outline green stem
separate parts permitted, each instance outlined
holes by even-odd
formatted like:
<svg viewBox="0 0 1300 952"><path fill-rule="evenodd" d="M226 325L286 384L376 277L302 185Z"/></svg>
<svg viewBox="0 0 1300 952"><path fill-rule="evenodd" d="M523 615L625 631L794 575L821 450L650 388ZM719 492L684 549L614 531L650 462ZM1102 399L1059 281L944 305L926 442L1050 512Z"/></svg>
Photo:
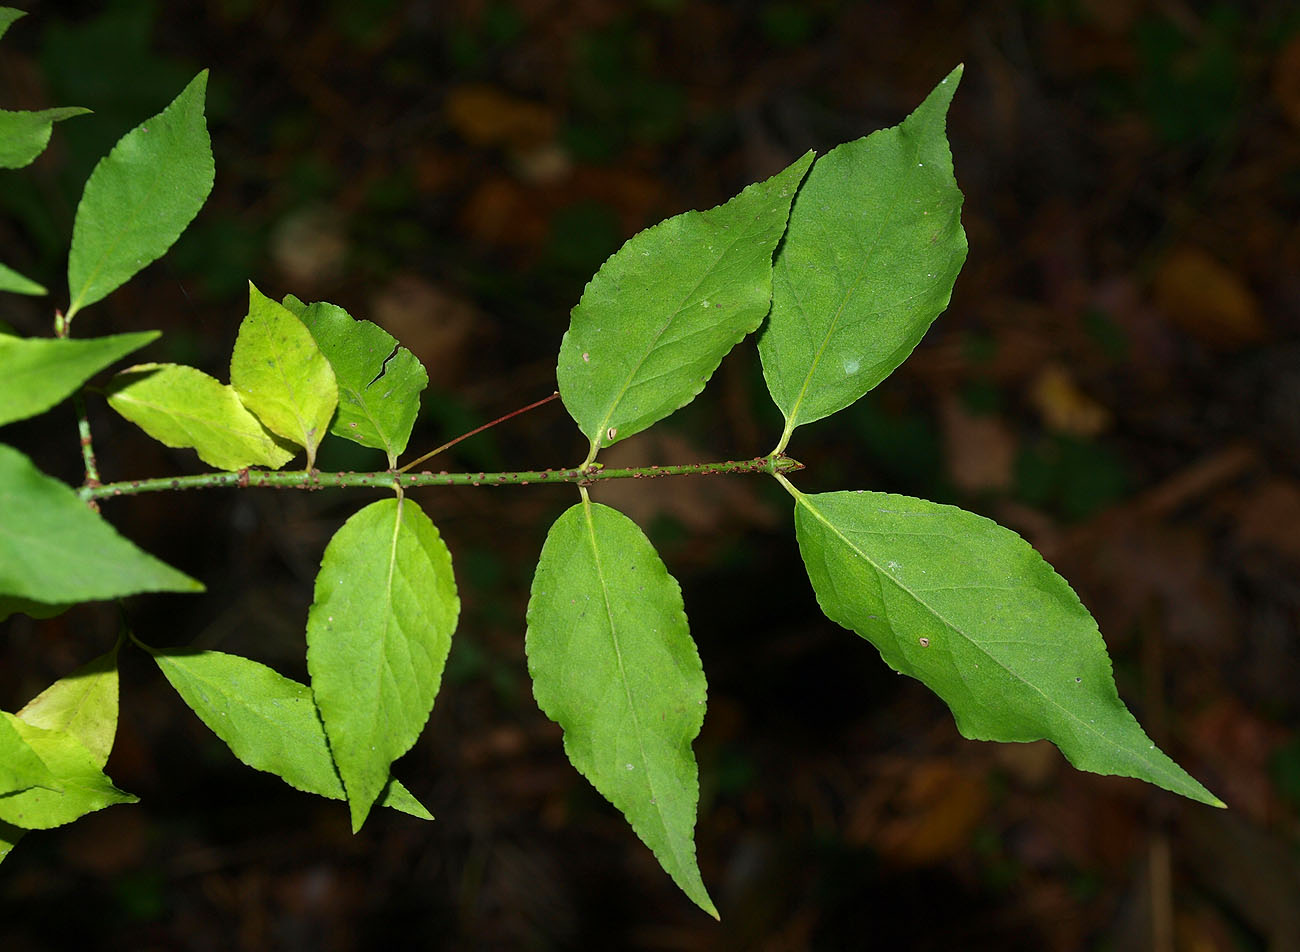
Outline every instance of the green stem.
<svg viewBox="0 0 1300 952"><path fill-rule="evenodd" d="M615 479L736 473L769 473L781 478L781 474L802 469L804 465L789 457L774 455L744 460L621 469L595 468L584 472L581 468L533 471L460 473L437 472L401 473L392 471L323 473L318 471L276 472L250 469L187 476L128 481L84 486L79 491L82 498L88 500L175 490L248 487L302 490L355 487L390 489L435 486L494 486L557 483L573 483L583 487L594 482Z"/></svg>
<svg viewBox="0 0 1300 952"><path fill-rule="evenodd" d="M73 404L77 420L79 440L83 459L85 473L84 488L92 489L101 485L83 390L79 389L73 394ZM55 337L65 339L69 336L72 309L67 314L55 309ZM82 495L92 510L98 511L98 505L91 496Z"/></svg>

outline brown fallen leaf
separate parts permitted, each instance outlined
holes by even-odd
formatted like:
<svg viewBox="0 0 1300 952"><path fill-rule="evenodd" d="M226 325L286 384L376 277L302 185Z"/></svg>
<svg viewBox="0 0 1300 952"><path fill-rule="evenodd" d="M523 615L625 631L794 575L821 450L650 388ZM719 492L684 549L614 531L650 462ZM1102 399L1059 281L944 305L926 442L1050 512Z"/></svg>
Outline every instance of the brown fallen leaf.
<svg viewBox="0 0 1300 952"><path fill-rule="evenodd" d="M1012 483L1017 444L1017 439L998 416L971 414L956 397L947 396L941 404L940 415L946 463L954 485L967 492L1007 489Z"/></svg>
<svg viewBox="0 0 1300 952"><path fill-rule="evenodd" d="M1241 276L1202 250L1194 247L1182 247L1174 250L1163 261L1154 277L1153 290L1156 303L1167 319L1186 332L1209 346L1226 349L1232 349L1263 339L1267 332L1254 295Z"/></svg>

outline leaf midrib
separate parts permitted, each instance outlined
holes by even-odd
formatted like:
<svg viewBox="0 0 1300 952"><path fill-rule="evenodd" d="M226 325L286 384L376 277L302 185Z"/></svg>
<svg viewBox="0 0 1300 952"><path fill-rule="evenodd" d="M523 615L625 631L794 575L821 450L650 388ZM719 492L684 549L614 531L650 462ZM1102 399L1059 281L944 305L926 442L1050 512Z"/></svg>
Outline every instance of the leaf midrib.
<svg viewBox="0 0 1300 952"><path fill-rule="evenodd" d="M1052 706L1088 732L1113 749L1131 752L1131 748L1121 747L1093 725L1087 723L1048 695L1018 672L987 651L981 643L973 639L961 628L901 581L885 570L872 558L853 542L808 501L808 495L798 494L797 503L802 505L848 547L872 567L878 576L886 578L946 627L962 638L990 661L1020 683L1038 693ZM1168 772L1137 752L1142 761L1165 776L1169 776ZM1186 786L1182 777L1177 777L1171 782L1181 786Z"/></svg>

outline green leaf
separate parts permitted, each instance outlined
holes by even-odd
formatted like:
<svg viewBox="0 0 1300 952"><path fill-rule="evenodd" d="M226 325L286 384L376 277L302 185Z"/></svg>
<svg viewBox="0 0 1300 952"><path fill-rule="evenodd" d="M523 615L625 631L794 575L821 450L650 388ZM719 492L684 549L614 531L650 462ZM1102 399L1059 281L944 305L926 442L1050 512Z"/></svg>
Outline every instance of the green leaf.
<svg viewBox="0 0 1300 952"><path fill-rule="evenodd" d="M53 123L68 118L89 113L89 109L78 107L57 107L38 111L18 111L0 110L0 168L13 169L20 168L29 164L44 151L51 137Z"/></svg>
<svg viewBox="0 0 1300 952"><path fill-rule="evenodd" d="M0 37L3 37L11 25L20 18L26 15L26 12L18 9L7 7L0 7Z"/></svg>
<svg viewBox="0 0 1300 952"><path fill-rule="evenodd" d="M70 320L78 310L100 300L168 250L200 210L211 190L214 178L214 165L203 111L208 72L204 70L161 112L133 129L97 164L87 182L76 213L67 275L71 300L66 316Z"/></svg>
<svg viewBox="0 0 1300 952"><path fill-rule="evenodd" d="M1154 746L1118 697L1107 652L1095 621L1070 587L1021 537L989 520L963 510L904 496L867 492L838 492L807 495L794 491L797 541L821 608L828 617L872 642L892 669L921 680L950 706L961 734L971 739L1010 741L1051 740L1079 770L1143 779L1192 799L1220 807L1222 803Z"/></svg>
<svg viewBox="0 0 1300 952"><path fill-rule="evenodd" d="M6 858L26 831L11 824L0 822L0 863Z"/></svg>
<svg viewBox="0 0 1300 952"><path fill-rule="evenodd" d="M399 498L375 502L356 513L337 531L325 550L307 623L307 658L314 698L347 796L354 830L358 830L388 779L390 763L412 747L431 713L460 609L450 555L435 526L411 499Z"/></svg>
<svg viewBox="0 0 1300 952"><path fill-rule="evenodd" d="M138 798L115 787L95 761L94 755L69 733L38 728L11 714L3 713L0 717L8 721L45 763L62 787L61 793L36 787L0 798L0 821L25 829L48 829L68 823L86 814L113 804L137 802Z"/></svg>
<svg viewBox="0 0 1300 952"><path fill-rule="evenodd" d="M336 771L309 688L253 660L214 651L159 652L148 648L165 677L194 712L247 766L276 775L296 789L337 800L345 799L344 789ZM424 819L433 818L399 781L390 777L379 804Z"/></svg>
<svg viewBox="0 0 1300 952"><path fill-rule="evenodd" d="M84 382L99 371L157 338L161 332L147 331L87 339L23 338L0 335L0 425L40 414L70 396Z"/></svg>
<svg viewBox="0 0 1300 952"><path fill-rule="evenodd" d="M326 433L338 402L338 390L333 369L308 330L289 310L266 297L251 282L249 310L241 325L232 354L230 369L231 385L242 402L272 432L307 450L307 470L313 469L316 450Z"/></svg>
<svg viewBox="0 0 1300 952"><path fill-rule="evenodd" d="M181 365L150 363L131 367L114 377L106 389L109 406L169 448L193 448L202 460L215 468L232 471L251 466L266 466L277 470L291 459L293 454L285 450L240 400L233 388L194 368Z"/></svg>
<svg viewBox="0 0 1300 952"><path fill-rule="evenodd" d="M958 66L902 124L840 146L818 159L791 210L788 232L775 262L772 311L758 343L768 390L787 419L782 449L795 427L823 418L849 405L883 380L907 357L948 302L968 247L960 221L962 196L956 184L945 129L946 114L963 69Z"/></svg>
<svg viewBox="0 0 1300 952"><path fill-rule="evenodd" d="M57 616L71 607L71 603L48 603L5 595L0 595L0 621L4 621L13 614L22 613L34 619L46 619Z"/></svg>
<svg viewBox="0 0 1300 952"><path fill-rule="evenodd" d="M331 365L338 381L338 412L329 431L361 445L383 450L387 454L390 466L395 466L398 457L405 450L420 407L420 394L428 384L427 373L419 360L384 329L369 321L357 321L341 308L324 302L314 303L308 307L290 296L284 303L306 326Z"/></svg>
<svg viewBox="0 0 1300 952"><path fill-rule="evenodd" d="M112 526L90 510L74 491L64 484L41 473L25 455L9 447L0 445L0 548L0 593L51 604L113 598L140 592L164 591L199 592L203 585L149 555L118 534Z"/></svg>
<svg viewBox="0 0 1300 952"><path fill-rule="evenodd" d="M77 739L89 751L100 770L105 766L112 748L117 728L119 688L118 665L119 642L111 651L95 659L55 682L39 695L18 711L17 716L27 723L42 729L65 732Z"/></svg>
<svg viewBox="0 0 1300 952"><path fill-rule="evenodd" d="M48 290L42 285L26 277L8 266L0 264L0 291L36 296L48 294Z"/></svg>
<svg viewBox="0 0 1300 952"><path fill-rule="evenodd" d="M62 789L48 767L17 730L4 718L0 718L0 801L4 796L36 787L56 790Z"/></svg>
<svg viewBox="0 0 1300 952"><path fill-rule="evenodd" d="M576 768L621 812L680 888L706 912L718 917L698 871L693 835L698 797L698 773L691 745L701 728L705 711L706 682L697 650L689 632L680 590L644 533L621 512L585 499L565 512L550 529L536 568L527 614L526 650L537 702L546 715L563 727L565 752Z"/></svg>
<svg viewBox="0 0 1300 952"><path fill-rule="evenodd" d="M778 175L749 187L725 204L705 212L688 211L635 235L598 270L572 313L570 326L562 341L557 368L558 386L565 406L595 449L635 434L690 402L702 389L723 358L739 340L756 329L769 309L772 287L772 254L784 230L794 195L812 159L811 151Z"/></svg>

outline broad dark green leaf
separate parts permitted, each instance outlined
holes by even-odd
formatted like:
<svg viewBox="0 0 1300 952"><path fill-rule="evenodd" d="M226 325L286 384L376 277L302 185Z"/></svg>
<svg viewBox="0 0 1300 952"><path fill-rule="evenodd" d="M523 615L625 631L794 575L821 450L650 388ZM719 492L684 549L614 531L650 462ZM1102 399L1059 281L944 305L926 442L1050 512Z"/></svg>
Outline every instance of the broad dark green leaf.
<svg viewBox="0 0 1300 952"><path fill-rule="evenodd" d="M697 650L690 636L679 587L642 531L621 512L585 499L562 514L549 531L536 569L527 614L526 647L535 696L541 709L564 729L564 748L573 765L621 812L680 888L704 910L717 917L698 870L693 836L698 798L698 773L691 745L702 725L705 711L706 682Z"/></svg>
<svg viewBox="0 0 1300 952"><path fill-rule="evenodd" d="M89 109L78 107L57 107L38 111L12 111L0 109L0 168L9 169L20 168L29 164L44 151L51 137L53 123L68 118L89 113Z"/></svg>
<svg viewBox="0 0 1300 952"><path fill-rule="evenodd" d="M48 829L68 823L86 814L114 804L136 802L138 798L116 788L95 761L94 755L69 733L38 728L11 714L0 713L47 765L61 787L58 792L36 787L0 798L0 821L25 829Z"/></svg>
<svg viewBox="0 0 1300 952"><path fill-rule="evenodd" d="M428 384L427 374L419 360L384 329L371 322L355 320L342 308L321 301L308 306L289 295L284 303L306 326L333 368L338 382L338 411L329 432L362 445L382 450L387 454L390 467L396 466L397 459L405 449L420 406L420 394Z"/></svg>
<svg viewBox="0 0 1300 952"><path fill-rule="evenodd" d="M586 288L562 341L557 367L558 386L565 406L595 449L636 434L693 400L733 346L760 325L771 303L772 254L785 229L791 202L813 157L810 152L776 176L750 186L726 204L704 212L688 211L635 235L601 267Z"/></svg>
<svg viewBox="0 0 1300 952"><path fill-rule="evenodd" d="M354 832L359 828L387 782L391 763L414 745L432 710L460 609L450 555L435 526L411 499L399 498L375 502L353 515L334 535L324 553L307 624L308 663L314 700L348 799Z"/></svg>
<svg viewBox="0 0 1300 952"><path fill-rule="evenodd" d="M157 338L161 332L147 331L87 339L27 338L0 336L0 425L34 416L47 410L72 394L84 382L99 371Z"/></svg>
<svg viewBox="0 0 1300 952"><path fill-rule="evenodd" d="M106 389L109 406L169 448L193 448L202 460L215 468L232 471L251 466L266 466L277 470L293 457L243 404L233 388L194 368L181 365L150 363L128 368L113 378Z"/></svg>
<svg viewBox="0 0 1300 952"><path fill-rule="evenodd" d="M344 788L336 772L310 689L253 660L215 651L187 652L161 652L149 649L161 671L191 709L226 744L240 761L255 769L274 774L295 789L337 800L345 799ZM390 776L378 804L424 819L433 818L400 782Z"/></svg>
<svg viewBox="0 0 1300 952"><path fill-rule="evenodd" d="M68 733L79 741L92 756L96 765L101 769L106 765L113 746L117 728L119 688L118 665L119 642L111 651L91 661L52 684L17 712L17 716L28 724L44 729Z"/></svg>
<svg viewBox="0 0 1300 952"><path fill-rule="evenodd" d="M41 473L25 455L9 447L0 445L0 552L0 593L52 604L113 598L140 592L164 591L201 592L203 585L145 553L117 533L109 523L91 511L70 487Z"/></svg>
<svg viewBox="0 0 1300 952"><path fill-rule="evenodd" d="M205 69L161 112L126 134L91 172L76 212L68 270L70 302L66 315L69 320L81 309L100 300L167 251L197 214L212 189L214 167L204 113L207 73Z"/></svg>
<svg viewBox="0 0 1300 952"><path fill-rule="evenodd" d="M288 309L264 296L251 282L249 311L241 325L232 354L230 368L231 385L242 402L271 432L307 450L307 469L313 468L316 450L326 433L338 402L338 390L333 369L308 330Z"/></svg>
<svg viewBox="0 0 1300 952"><path fill-rule="evenodd" d="M36 296L48 294L48 290L42 285L26 277L8 266L0 264L0 291Z"/></svg>
<svg viewBox="0 0 1300 952"><path fill-rule="evenodd" d="M1051 740L1079 770L1142 779L1206 804L1224 805L1152 744L1118 696L1107 651L1095 621L1067 583L1021 537L987 519L959 509L904 496L867 492L838 492L807 495L795 492L796 531L800 550L821 607L828 617L872 642L893 669L923 681L950 706L961 734L972 739L1010 741Z"/></svg>
<svg viewBox="0 0 1300 952"><path fill-rule="evenodd" d="M7 718L0 716L0 799L9 794L40 786L54 791L62 788L44 762Z"/></svg>
<svg viewBox="0 0 1300 952"><path fill-rule="evenodd" d="M945 129L946 113L962 73L958 66L902 124L835 148L816 162L791 209L788 231L775 262L772 309L758 343L768 390L787 419L781 449L796 426L824 418L854 402L884 379L907 357L948 302L968 247L960 221L962 196L956 184Z"/></svg>

